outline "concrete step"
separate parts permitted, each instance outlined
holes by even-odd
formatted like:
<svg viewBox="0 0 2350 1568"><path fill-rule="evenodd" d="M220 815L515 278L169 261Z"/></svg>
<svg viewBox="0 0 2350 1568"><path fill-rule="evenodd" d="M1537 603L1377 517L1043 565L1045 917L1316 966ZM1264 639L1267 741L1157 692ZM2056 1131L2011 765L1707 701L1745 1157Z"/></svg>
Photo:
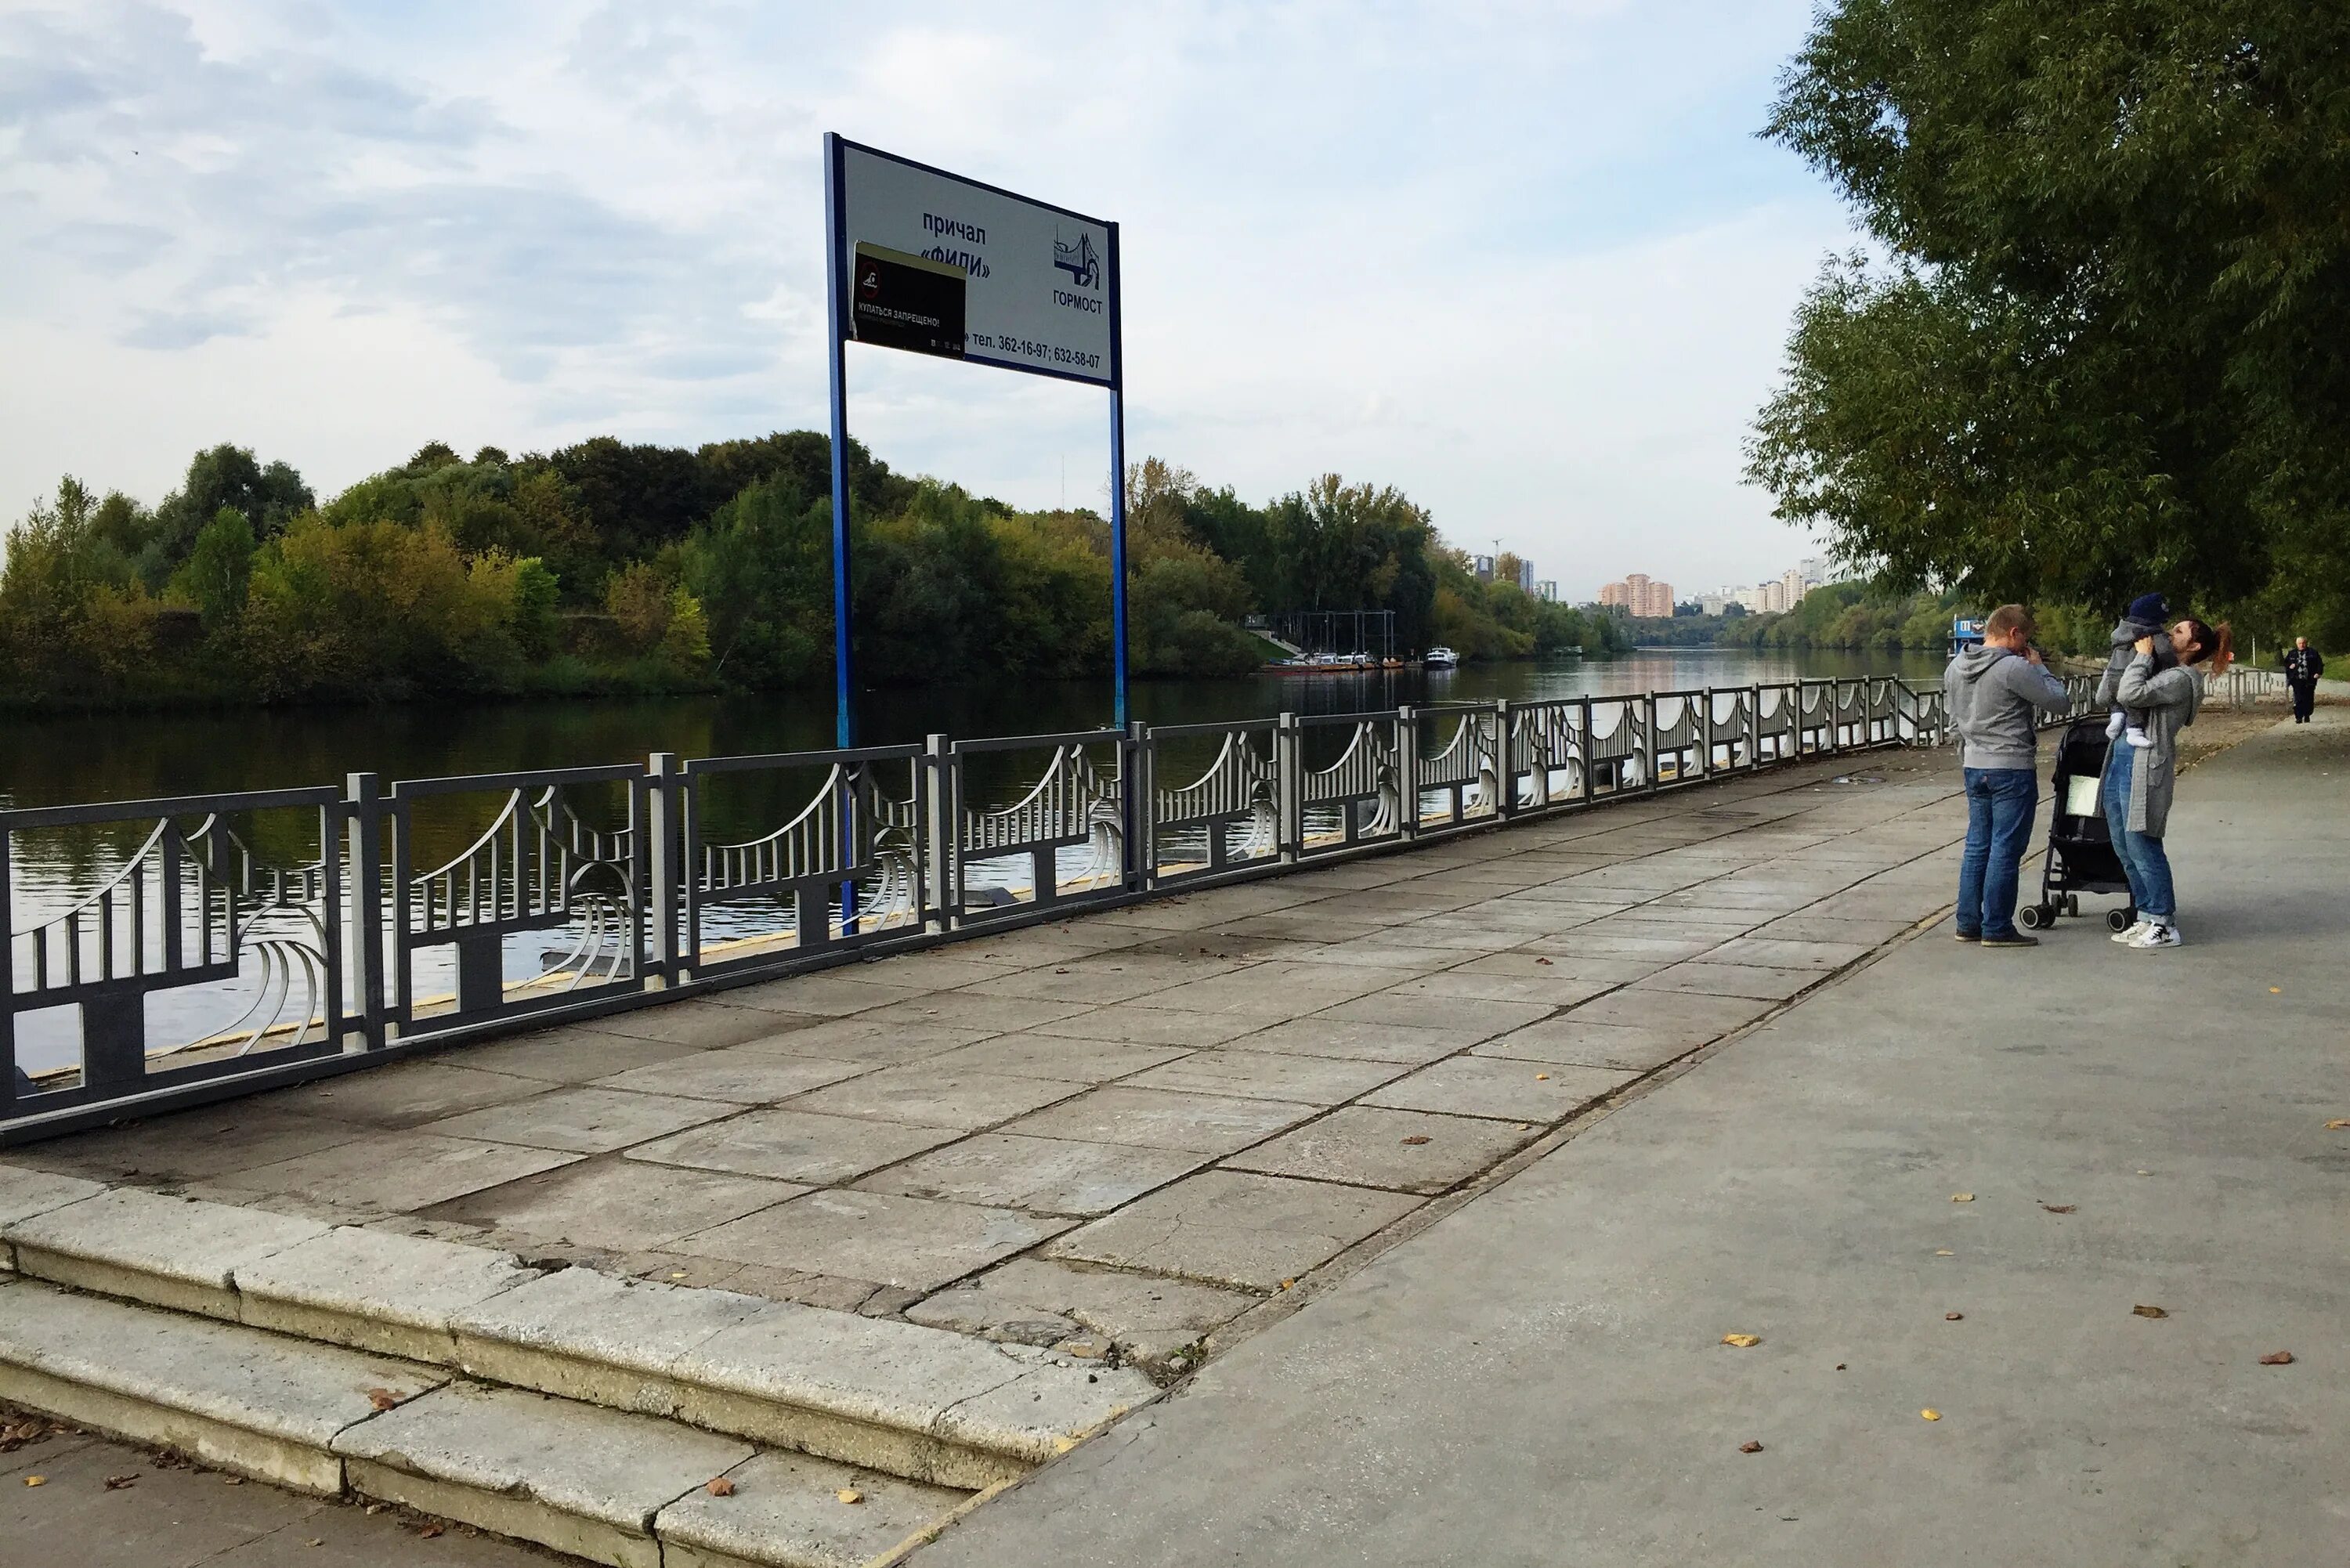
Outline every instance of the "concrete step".
<svg viewBox="0 0 2350 1568"><path fill-rule="evenodd" d="M109 1300L20 1278L0 1282L0 1398L135 1441L176 1449L212 1465L322 1495L353 1494L392 1501L619 1568L845 1568L888 1556L910 1538L936 1530L971 1494L758 1446L662 1419L457 1379L442 1368L342 1349L188 1314Z"/></svg>
<svg viewBox="0 0 2350 1568"><path fill-rule="evenodd" d="M721 1291L624 1279L577 1267L546 1272L490 1250L75 1180L0 1165L0 1264L59 1284L399 1359L473 1380L669 1420L926 1483L976 1490L1020 1477L1157 1392L1139 1371L1089 1366L1031 1347L991 1344L951 1332Z"/></svg>

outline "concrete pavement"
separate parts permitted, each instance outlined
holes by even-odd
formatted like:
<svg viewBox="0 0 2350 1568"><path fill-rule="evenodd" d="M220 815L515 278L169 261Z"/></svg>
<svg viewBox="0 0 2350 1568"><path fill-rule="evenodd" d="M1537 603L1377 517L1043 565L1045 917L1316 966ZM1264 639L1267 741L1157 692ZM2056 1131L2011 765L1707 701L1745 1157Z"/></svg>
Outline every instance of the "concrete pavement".
<svg viewBox="0 0 2350 1568"><path fill-rule="evenodd" d="M1211 1362L1182 1389L1026 1481L912 1558L919 1568L1020 1564L2309 1564L2341 1562L2350 1530L2350 1131L2326 1125L2350 1116L2344 888L2350 877L2350 725L2339 709L2255 736L2182 779L2171 839L2189 947L2144 954L2111 945L2101 920L2065 921L2037 952L1982 952L1930 930L1743 1036L1711 1048L1553 1153Z"/></svg>

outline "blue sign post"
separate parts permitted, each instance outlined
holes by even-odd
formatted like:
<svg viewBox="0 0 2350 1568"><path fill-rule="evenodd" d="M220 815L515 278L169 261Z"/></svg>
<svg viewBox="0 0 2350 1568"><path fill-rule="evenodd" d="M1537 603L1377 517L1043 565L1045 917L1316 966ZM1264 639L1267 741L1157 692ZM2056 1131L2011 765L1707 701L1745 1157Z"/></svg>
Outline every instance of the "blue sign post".
<svg viewBox="0 0 2350 1568"><path fill-rule="evenodd" d="M853 340L1103 386L1109 394L1114 725L1126 727L1128 690L1121 308L1118 225L826 134L825 139L837 721L837 745L857 745L845 347Z"/></svg>

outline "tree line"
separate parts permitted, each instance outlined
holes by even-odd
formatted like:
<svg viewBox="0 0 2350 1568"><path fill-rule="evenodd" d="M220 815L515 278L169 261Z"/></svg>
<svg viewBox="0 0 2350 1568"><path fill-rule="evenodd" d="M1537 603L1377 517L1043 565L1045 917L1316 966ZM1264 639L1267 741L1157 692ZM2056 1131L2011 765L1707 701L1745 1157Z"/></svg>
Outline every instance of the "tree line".
<svg viewBox="0 0 2350 1568"><path fill-rule="evenodd" d="M2273 647L2298 632L2334 648L2350 642L2350 7L2260 0L1829 0L1783 75L1765 136L1799 154L1845 196L1871 235L1874 254L1832 259L1794 317L1783 386L1761 412L1749 450L1749 477L1775 492L1782 518L1826 531L1841 561L1893 592L1958 590L1979 607L2007 601L2090 603L2106 623L2131 597L2156 588L2212 619L2225 614Z"/></svg>
<svg viewBox="0 0 2350 1568"><path fill-rule="evenodd" d="M817 432L794 431L686 449L595 438L550 453L459 452L439 442L322 502L293 467L226 444L196 454L181 485L153 507L68 477L10 533L0 578L0 668L9 701L26 706L392 701L425 696L784 689L830 684L833 651L829 441ZM1421 508L1399 491L1328 476L1260 506L1153 458L1128 473L1130 663L1140 676L1233 675L1258 667L1272 650L1243 624L1259 610L1392 609L1403 648L1449 643L1471 659L1514 659L1557 648L1624 646L1621 631L1500 582L1480 582ZM1108 524L1090 509L1024 511L949 483L899 474L852 441L848 455L858 677L876 685L1099 676L1111 658Z"/></svg>

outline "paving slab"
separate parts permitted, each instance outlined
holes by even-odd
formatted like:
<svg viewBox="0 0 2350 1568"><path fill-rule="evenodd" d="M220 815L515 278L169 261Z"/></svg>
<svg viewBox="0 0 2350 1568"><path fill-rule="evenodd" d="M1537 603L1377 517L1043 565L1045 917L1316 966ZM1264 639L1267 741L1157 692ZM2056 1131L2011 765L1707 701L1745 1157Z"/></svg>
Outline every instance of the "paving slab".
<svg viewBox="0 0 2350 1568"><path fill-rule="evenodd" d="M959 1026L935 1022L910 1025L901 1019L877 1020L870 1014L817 1022L799 1030L751 1042L733 1049L785 1057L807 1057L881 1065L925 1059L1003 1032L992 1023L967 1023Z"/></svg>
<svg viewBox="0 0 2350 1568"><path fill-rule="evenodd" d="M1472 1057L1547 1062L1636 1073L1648 1072L1703 1045L1715 1035L1710 1030L1681 1025L1648 1026L1587 1023L1569 1017L1544 1022L1472 1048Z"/></svg>
<svg viewBox="0 0 2350 1568"><path fill-rule="evenodd" d="M1037 1032L999 1036L929 1059L928 1065L944 1073L970 1072L1032 1077L1066 1083L1097 1084L1122 1078L1186 1055L1185 1047L1128 1044L1098 1040L1065 1038Z"/></svg>
<svg viewBox="0 0 2350 1568"><path fill-rule="evenodd" d="M917 1532L936 1525L971 1495L962 1490L931 1486L800 1454L764 1452L725 1472L732 1488L723 1498L698 1488L663 1509L655 1520L665 1568L735 1568L735 1564L782 1562L811 1568L857 1568L880 1558ZM856 1502L843 1501L842 1492L855 1493Z"/></svg>
<svg viewBox="0 0 2350 1568"><path fill-rule="evenodd" d="M1085 1003L1016 997L989 996L964 990L937 993L892 1005L864 1015L873 1023L890 1027L944 1027L959 1032L974 1031L955 1044L967 1044L984 1035L1032 1029L1089 1010Z"/></svg>
<svg viewBox="0 0 2350 1568"><path fill-rule="evenodd" d="M1090 1011L1032 1026L1026 1033L1154 1046L1191 1049L1219 1044L1263 1026L1263 1020L1243 1016L1157 1008L1139 1003Z"/></svg>
<svg viewBox="0 0 2350 1568"><path fill-rule="evenodd" d="M784 1055L749 1046L700 1052L691 1057L623 1071L598 1081L598 1087L743 1105L770 1104L873 1070L873 1063L803 1055Z"/></svg>
<svg viewBox="0 0 2350 1568"><path fill-rule="evenodd" d="M1255 965L1226 974L1189 982L1152 994L1153 1007L1254 1017L1270 1022L1311 1012L1377 991L1393 979L1375 970L1366 971L1343 966L1279 962Z"/></svg>
<svg viewBox="0 0 2350 1568"><path fill-rule="evenodd" d="M1423 1068L1364 1097L1364 1105L1547 1125L1561 1119L1629 1082L1637 1073L1540 1060L1517 1060L1474 1054L1452 1058Z"/></svg>
<svg viewBox="0 0 2350 1568"><path fill-rule="evenodd" d="M690 1288L617 1277L575 1267L543 1276L452 1314L461 1366L473 1376L628 1411L663 1416L676 1415L681 1398L671 1379L688 1352L721 1333L779 1309L764 1299L721 1289Z"/></svg>
<svg viewBox="0 0 2350 1568"><path fill-rule="evenodd" d="M1212 1170L1191 1177L1046 1244L1044 1256L1088 1262L1218 1284L1270 1292L1315 1268L1418 1206L1421 1199L1397 1193L1229 1170Z"/></svg>
<svg viewBox="0 0 2350 1568"><path fill-rule="evenodd" d="M362 1211L399 1212L415 1210L576 1161L577 1154L452 1137L418 1131L382 1131L317 1153L222 1175L216 1184L224 1190L296 1195L341 1209Z"/></svg>
<svg viewBox="0 0 2350 1568"><path fill-rule="evenodd" d="M425 1125L421 1131L442 1136L588 1154L608 1152L732 1115L736 1107L710 1101L598 1086L572 1086L524 1100L469 1112Z"/></svg>
<svg viewBox="0 0 2350 1568"><path fill-rule="evenodd" d="M1392 989L1399 996L1523 1002L1551 1007L1570 1007L1615 988L1618 981L1560 974L1539 966L1538 961L1528 961L1534 967L1517 973L1454 970L1401 983Z"/></svg>
<svg viewBox="0 0 2350 1568"><path fill-rule="evenodd" d="M818 1014L761 1009L747 998L754 988L744 988L711 998L695 998L640 1006L581 1023L574 1027L619 1037L707 1049L736 1045L816 1023Z"/></svg>
<svg viewBox="0 0 2350 1568"><path fill-rule="evenodd" d="M905 1126L858 1117L823 1115L785 1106L755 1110L630 1149L627 1158L663 1164L812 1183L844 1181L959 1137L960 1128Z"/></svg>
<svg viewBox="0 0 2350 1568"><path fill-rule="evenodd" d="M263 1096L144 1119L29 1147L19 1158L53 1163L60 1171L112 1182L131 1181L173 1184L213 1178L224 1171L330 1147L357 1137L361 1129L351 1123L298 1112L286 1106L283 1096Z"/></svg>
<svg viewBox="0 0 2350 1568"><path fill-rule="evenodd" d="M1354 1098L1405 1072L1403 1064L1225 1047L1193 1054L1164 1066L1155 1067L1126 1082L1137 1087L1334 1106Z"/></svg>
<svg viewBox="0 0 2350 1568"><path fill-rule="evenodd" d="M1536 1136L1536 1124L1352 1105L1222 1162L1222 1168L1420 1194L1441 1192L1502 1159Z"/></svg>
<svg viewBox="0 0 2350 1568"><path fill-rule="evenodd" d="M1607 1023L1654 1028L1679 1026L1690 1030L1709 1031L1708 1039L1745 1024L1778 1005L1773 1000L1635 989L1617 991L1582 1004L1565 1016L1585 1023Z"/></svg>
<svg viewBox="0 0 2350 1568"><path fill-rule="evenodd" d="M336 1494L342 1485L342 1466L326 1451L336 1434L376 1416L379 1400L411 1400L444 1382L447 1374L399 1360L290 1340L236 1325L61 1291L29 1280L0 1284L0 1397L35 1408L71 1410L78 1423L139 1441L179 1449L212 1465L311 1492Z"/></svg>
<svg viewBox="0 0 2350 1568"><path fill-rule="evenodd" d="M1801 940L1747 936L1725 944L1709 955L1710 961L1729 964L1825 971L1842 968L1873 952L1876 944L1863 941Z"/></svg>
<svg viewBox="0 0 2350 1568"><path fill-rule="evenodd" d="M1464 1029L1444 1029L1336 1018L1325 1013L1277 1023L1235 1040L1234 1048L1305 1056L1349 1059L1370 1063L1418 1064L1448 1055L1484 1036L1482 1027L1475 1024Z"/></svg>
<svg viewBox="0 0 2350 1568"><path fill-rule="evenodd" d="M1391 990L1320 1011L1317 1018L1381 1026L1394 1025L1448 1032L1464 1046L1539 1020L1554 1010L1540 1003L1405 995Z"/></svg>
<svg viewBox="0 0 2350 1568"><path fill-rule="evenodd" d="M328 1227L312 1220L125 1188L108 1190L69 1205L44 1208L0 1231L14 1251L19 1271L79 1288L132 1296L185 1312L232 1319L238 1315L234 1283L238 1269L324 1234Z"/></svg>
<svg viewBox="0 0 2350 1568"><path fill-rule="evenodd" d="M1114 1085L1097 1088L998 1129L1019 1136L1139 1146L1211 1156L1231 1153L1313 1115L1317 1107L1309 1105L1236 1096L1191 1094Z"/></svg>
<svg viewBox="0 0 2350 1568"><path fill-rule="evenodd" d="M350 1428L335 1439L356 1491L449 1516L619 1568L660 1568L661 1549L650 1532L653 1519L670 1502L754 1456L752 1445L662 1421L511 1391L456 1383Z"/></svg>
<svg viewBox="0 0 2350 1568"><path fill-rule="evenodd" d="M1002 1135L982 1135L953 1143L862 1179L860 1189L1062 1216L1092 1217L1110 1210L1206 1163L1208 1156L1132 1146Z"/></svg>
<svg viewBox="0 0 2350 1568"><path fill-rule="evenodd" d="M1635 983L1626 994L1651 992L1669 992L1783 1002L1820 981L1822 971L1699 961L1674 965Z"/></svg>
<svg viewBox="0 0 2350 1568"><path fill-rule="evenodd" d="M240 1319L249 1326L433 1364L453 1361L455 1353L453 1321L459 1314L540 1276L504 1251L367 1229L344 1227L239 1266L234 1272Z"/></svg>
<svg viewBox="0 0 2350 1568"><path fill-rule="evenodd" d="M484 1227L515 1242L572 1244L629 1252L658 1250L677 1238L782 1202L809 1189L801 1184L621 1158L587 1161L467 1195L422 1211L430 1218Z"/></svg>
<svg viewBox="0 0 2350 1568"><path fill-rule="evenodd" d="M1003 1209L879 1193L827 1189L671 1242L675 1250L760 1265L796 1269L928 1293L1066 1229L1069 1221Z"/></svg>
<svg viewBox="0 0 2350 1568"><path fill-rule="evenodd" d="M719 993L712 1002L733 1008L804 1018L847 1016L925 995L933 988L916 983L892 984L882 971L885 966L858 965L830 970L736 988ZM737 1044L739 1040L712 1040L711 1044Z"/></svg>
<svg viewBox="0 0 2350 1568"><path fill-rule="evenodd" d="M481 1043L462 1047L466 1064L478 1069L558 1083L583 1084L632 1069L693 1056L703 1047L660 1041L631 1038L583 1028L563 1028L525 1036L511 1042Z"/></svg>
<svg viewBox="0 0 2350 1568"><path fill-rule="evenodd" d="M933 1294L906 1310L910 1321L1009 1342L1068 1348L1073 1342L1100 1356L1115 1346L1126 1359L1162 1372L1180 1371L1197 1359L1198 1342L1263 1299L1255 1294L1215 1286L1046 1260L1012 1259L965 1282Z"/></svg>
<svg viewBox="0 0 2350 1568"><path fill-rule="evenodd" d="M1114 1004L1241 967L1236 961L1199 958L1180 958L1120 950L1057 965L1041 966L972 983L963 989L973 994L1071 1002L1095 1006Z"/></svg>
<svg viewBox="0 0 2350 1568"><path fill-rule="evenodd" d="M1147 1376L1138 1369L1049 1365L1034 1368L1014 1382L951 1406L932 1427L941 1438L1041 1464L1059 1457L1118 1417L1156 1397L1159 1391Z"/></svg>
<svg viewBox="0 0 2350 1568"><path fill-rule="evenodd" d="M548 1092L544 1079L492 1072L442 1059L389 1064L276 1093L263 1101L271 1107L344 1122L357 1122L380 1127L406 1128L453 1114ZM256 1158L232 1168L243 1168L264 1161Z"/></svg>
<svg viewBox="0 0 2350 1568"><path fill-rule="evenodd" d="M4 1239L7 1228L48 1211L97 1196L106 1190L103 1184L80 1178L50 1173L0 1161L0 1239ZM5 1257L5 1250L0 1248L0 1260Z"/></svg>
<svg viewBox="0 0 2350 1568"><path fill-rule="evenodd" d="M1002 1123L1083 1092L1085 1084L979 1072L942 1070L935 1060L883 1069L795 1097L790 1108L830 1116L858 1117L925 1127L946 1127L972 1130Z"/></svg>

